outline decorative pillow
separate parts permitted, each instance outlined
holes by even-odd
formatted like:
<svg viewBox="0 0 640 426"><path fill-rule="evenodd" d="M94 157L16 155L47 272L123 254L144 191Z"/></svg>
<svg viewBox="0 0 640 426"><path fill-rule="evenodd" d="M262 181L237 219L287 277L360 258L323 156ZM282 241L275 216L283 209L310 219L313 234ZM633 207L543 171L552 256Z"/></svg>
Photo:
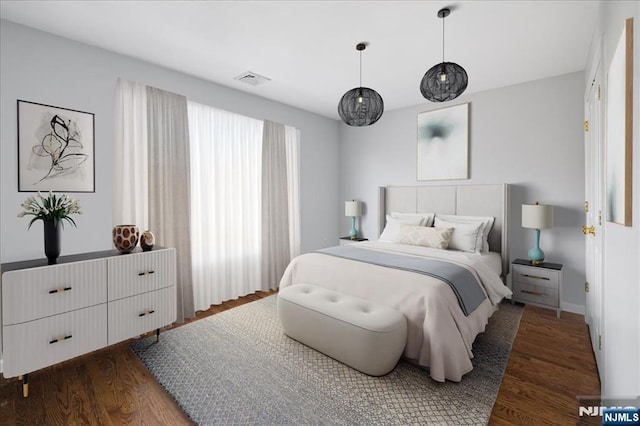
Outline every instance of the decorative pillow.
<svg viewBox="0 0 640 426"><path fill-rule="evenodd" d="M452 236L448 248L450 249L468 252L479 252L478 246L478 242L480 242L480 248L482 247L481 242L482 244L481 234L483 226L482 222L474 223L458 223L445 221L436 216L435 221L435 226L439 228L453 228Z"/></svg>
<svg viewBox="0 0 640 426"><path fill-rule="evenodd" d="M423 226L432 226L435 214L436 213L409 213L391 212L390 214L392 218L397 219L405 219L420 218L422 219L420 225Z"/></svg>
<svg viewBox="0 0 640 426"><path fill-rule="evenodd" d="M460 223L477 223L479 222L483 223L481 247L477 245L477 250L475 251L485 252L489 251L489 247L488 238L490 232L494 224L495 218L493 217L468 216L454 215L444 215L438 214L437 216L441 219L449 222Z"/></svg>
<svg viewBox="0 0 640 426"><path fill-rule="evenodd" d="M386 224L384 229L382 233L379 238L379 241L396 242L396 237L399 231L402 224L413 225L419 226L422 219L421 217L417 217L402 219L393 219L390 215L386 215Z"/></svg>
<svg viewBox="0 0 640 426"><path fill-rule="evenodd" d="M402 224L396 238L396 242L406 244L443 249L447 249L453 232L453 228L439 228L420 226Z"/></svg>

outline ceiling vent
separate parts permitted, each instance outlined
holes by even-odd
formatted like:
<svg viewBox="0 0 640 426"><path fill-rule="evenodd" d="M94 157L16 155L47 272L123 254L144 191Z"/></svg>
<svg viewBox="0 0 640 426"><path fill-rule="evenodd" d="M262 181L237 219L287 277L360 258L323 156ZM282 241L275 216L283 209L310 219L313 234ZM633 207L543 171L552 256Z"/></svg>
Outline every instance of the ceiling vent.
<svg viewBox="0 0 640 426"><path fill-rule="evenodd" d="M235 77L233 79L255 86L257 86L265 83L271 81L271 79L260 75L250 71L247 71Z"/></svg>

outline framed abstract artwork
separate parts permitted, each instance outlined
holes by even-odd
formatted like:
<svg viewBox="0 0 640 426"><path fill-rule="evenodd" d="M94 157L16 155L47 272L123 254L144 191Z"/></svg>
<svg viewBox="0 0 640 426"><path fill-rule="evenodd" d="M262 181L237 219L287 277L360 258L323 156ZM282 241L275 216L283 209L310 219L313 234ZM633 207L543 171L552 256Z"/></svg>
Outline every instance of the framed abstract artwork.
<svg viewBox="0 0 640 426"><path fill-rule="evenodd" d="M632 133L633 127L633 18L629 18L625 22L624 28L616 48L608 70L607 79L606 118L606 221L632 227L632 193L633 159L632 155L633 141Z"/></svg>
<svg viewBox="0 0 640 426"><path fill-rule="evenodd" d="M436 180L468 179L468 125L469 103L459 105L418 114L417 123L417 181Z"/></svg>
<svg viewBox="0 0 640 426"><path fill-rule="evenodd" d="M75 192L95 192L95 169L94 141L95 137L94 114L80 111L18 100L17 104L18 130L18 192L52 191Z"/></svg>

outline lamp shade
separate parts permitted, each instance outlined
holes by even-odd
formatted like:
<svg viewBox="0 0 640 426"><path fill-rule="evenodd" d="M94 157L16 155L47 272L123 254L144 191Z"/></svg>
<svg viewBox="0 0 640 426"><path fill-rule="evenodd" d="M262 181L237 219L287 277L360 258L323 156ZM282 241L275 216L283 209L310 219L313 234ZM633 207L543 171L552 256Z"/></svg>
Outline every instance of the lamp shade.
<svg viewBox="0 0 640 426"><path fill-rule="evenodd" d="M428 100L432 102L444 102L452 100L458 97L466 90L468 83L468 76L464 68L455 63L449 62L444 62L435 65L426 72L420 84L420 90L423 96Z"/></svg>
<svg viewBox="0 0 640 426"><path fill-rule="evenodd" d="M359 201L353 200L351 201L346 201L345 204L345 216L352 217L358 217L362 215L362 209L361 204Z"/></svg>
<svg viewBox="0 0 640 426"><path fill-rule="evenodd" d="M544 229L553 227L553 206L549 205L539 204L529 205L525 203L522 207L522 227L536 229Z"/></svg>
<svg viewBox="0 0 640 426"><path fill-rule="evenodd" d="M444 61L444 20L452 11L448 8L439 9L437 16L443 20L443 53L442 62L431 67L425 74L420 84L420 90L423 96L428 100L434 102L444 102L453 100L462 94L466 89L468 85L468 76L466 70L461 66L456 63Z"/></svg>
<svg viewBox="0 0 640 426"><path fill-rule="evenodd" d="M382 115L384 110L384 103L382 97L375 90L365 87L358 87L350 90L343 95L338 105L338 112L340 117L347 125L359 127L371 125L378 121Z"/></svg>
<svg viewBox="0 0 640 426"><path fill-rule="evenodd" d="M356 48L360 53L360 83L359 87L354 88L345 93L340 100L338 106L338 113L343 122L350 126L368 126L373 124L379 120L383 113L384 109L384 103L382 97L374 90L366 87L362 87L362 53L367 45L366 41L357 44Z"/></svg>

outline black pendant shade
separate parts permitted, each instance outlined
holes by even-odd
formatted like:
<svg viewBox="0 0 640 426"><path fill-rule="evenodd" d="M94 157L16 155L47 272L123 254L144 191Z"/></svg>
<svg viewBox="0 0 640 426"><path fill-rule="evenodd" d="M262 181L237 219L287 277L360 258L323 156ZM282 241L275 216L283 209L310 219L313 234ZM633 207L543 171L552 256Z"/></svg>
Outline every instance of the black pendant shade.
<svg viewBox="0 0 640 426"><path fill-rule="evenodd" d="M354 88L345 93L340 100L338 106L338 112L340 117L347 125L354 126L366 126L371 125L378 121L382 115L384 110L384 103L382 98L375 90L362 86L360 77L360 87ZM366 47L365 43L360 43L355 47L360 53L360 75L362 71L361 56L363 51Z"/></svg>
<svg viewBox="0 0 640 426"><path fill-rule="evenodd" d="M443 19L443 61L435 65L426 72L420 84L420 90L423 96L428 100L434 102L443 102L452 100L458 97L466 90L468 83L468 76L464 68L457 64L452 62L444 62L444 20L450 13L450 9L444 8L439 11L437 16Z"/></svg>
<svg viewBox="0 0 640 426"><path fill-rule="evenodd" d="M338 112L342 120L347 124L351 126L367 126L375 123L382 115L384 108L384 103L382 98L375 90L364 87L359 87L350 90L343 95L338 106Z"/></svg>
<svg viewBox="0 0 640 426"><path fill-rule="evenodd" d="M460 65L450 62L444 62L431 67L425 74L420 84L420 90L423 96L430 101L435 102L443 102L453 100L463 93L467 87L468 83L468 77L466 71Z"/></svg>

